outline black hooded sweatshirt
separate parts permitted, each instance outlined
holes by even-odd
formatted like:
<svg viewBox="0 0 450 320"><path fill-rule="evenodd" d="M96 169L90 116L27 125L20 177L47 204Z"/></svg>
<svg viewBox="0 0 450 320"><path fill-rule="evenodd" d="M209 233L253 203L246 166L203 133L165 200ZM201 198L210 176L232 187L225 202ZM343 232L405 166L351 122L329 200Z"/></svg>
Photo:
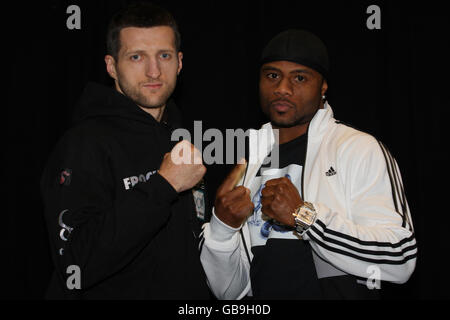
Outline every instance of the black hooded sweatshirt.
<svg viewBox="0 0 450 320"><path fill-rule="evenodd" d="M49 159L41 181L41 190L45 206L45 214L55 268L47 293L47 299L208 299L209 294L197 247L200 222L196 217L192 193L188 191L178 194L168 182L156 172L162 161L164 154L170 151L175 143L170 140L171 131L180 125L181 118L175 105L168 102L161 124L140 108L128 98L111 88L90 82L84 91L79 103L73 125L59 141Z"/></svg>

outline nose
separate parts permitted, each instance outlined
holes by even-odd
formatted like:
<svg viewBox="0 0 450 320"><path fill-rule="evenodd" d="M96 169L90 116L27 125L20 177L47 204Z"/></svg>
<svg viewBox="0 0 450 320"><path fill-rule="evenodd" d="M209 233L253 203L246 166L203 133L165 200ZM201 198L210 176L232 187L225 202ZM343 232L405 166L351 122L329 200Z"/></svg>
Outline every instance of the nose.
<svg viewBox="0 0 450 320"><path fill-rule="evenodd" d="M285 77L280 80L277 87L275 89L275 94L282 96L291 96L293 92L292 84L287 77Z"/></svg>
<svg viewBox="0 0 450 320"><path fill-rule="evenodd" d="M146 75L150 78L154 79L158 79L160 77L161 73L161 71L159 63L157 59L149 59L147 64L146 67Z"/></svg>

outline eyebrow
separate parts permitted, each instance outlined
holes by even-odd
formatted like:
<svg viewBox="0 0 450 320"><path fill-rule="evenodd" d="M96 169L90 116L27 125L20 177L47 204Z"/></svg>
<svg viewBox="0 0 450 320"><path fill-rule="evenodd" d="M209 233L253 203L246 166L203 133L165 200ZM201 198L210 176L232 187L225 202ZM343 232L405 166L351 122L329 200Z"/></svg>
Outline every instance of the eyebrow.
<svg viewBox="0 0 450 320"><path fill-rule="evenodd" d="M147 52L144 50L137 49L139 50L133 50L125 51L124 55L135 54L144 54ZM172 53L174 53L177 52L173 49L160 49L162 50L158 50L157 54L167 52Z"/></svg>
<svg viewBox="0 0 450 320"><path fill-rule="evenodd" d="M277 71L281 73L283 71L275 67L271 66L267 66L262 68L262 71ZM290 74L295 73L301 73L312 74L312 72L308 70L304 69L296 69L289 72Z"/></svg>

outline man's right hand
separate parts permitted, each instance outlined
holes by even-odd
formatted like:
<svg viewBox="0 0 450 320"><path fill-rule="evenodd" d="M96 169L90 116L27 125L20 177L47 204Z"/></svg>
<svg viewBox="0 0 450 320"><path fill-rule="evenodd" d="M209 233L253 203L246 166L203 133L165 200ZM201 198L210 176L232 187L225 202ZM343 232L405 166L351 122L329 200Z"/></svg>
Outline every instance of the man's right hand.
<svg viewBox="0 0 450 320"><path fill-rule="evenodd" d="M235 187L243 175L246 169L247 163L242 164L238 164L231 172L217 190L215 202L215 214L224 223L234 228L240 227L245 220L254 210L254 206L250 198L250 190L242 186Z"/></svg>
<svg viewBox="0 0 450 320"><path fill-rule="evenodd" d="M191 189L201 180L206 172L206 168L202 162L202 156L199 150L194 147L190 142L183 140L175 145L170 153L166 153L158 171L159 174L167 180L178 193Z"/></svg>

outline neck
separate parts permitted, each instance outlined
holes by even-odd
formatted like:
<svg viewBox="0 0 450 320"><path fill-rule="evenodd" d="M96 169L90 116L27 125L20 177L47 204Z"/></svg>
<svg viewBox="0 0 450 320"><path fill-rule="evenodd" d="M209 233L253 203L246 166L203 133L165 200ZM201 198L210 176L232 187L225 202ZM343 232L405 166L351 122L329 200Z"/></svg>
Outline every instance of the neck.
<svg viewBox="0 0 450 320"><path fill-rule="evenodd" d="M166 106L166 104L163 104L163 105L159 107L149 108L145 108L140 105L138 105L142 110L149 114L158 122L160 122ZM118 81L115 81L115 87L117 91L126 96L119 86Z"/></svg>
<svg viewBox="0 0 450 320"><path fill-rule="evenodd" d="M279 144L283 144L293 140L305 134L306 133L308 128L309 122L304 124L303 124L289 128L278 128L274 126L273 128L275 129L279 129Z"/></svg>
<svg viewBox="0 0 450 320"><path fill-rule="evenodd" d="M160 122L166 106L165 104L160 107L154 108L145 108L141 106L139 106L142 110L151 115L152 115L155 120L159 122Z"/></svg>
<svg viewBox="0 0 450 320"><path fill-rule="evenodd" d="M315 115L319 109L324 109L324 101L321 101L321 102L317 110L311 116L306 122L299 124L293 126L288 128L278 127L274 125L272 125L273 128L279 130L279 144L283 144L293 140L307 133L308 128L310 123Z"/></svg>

